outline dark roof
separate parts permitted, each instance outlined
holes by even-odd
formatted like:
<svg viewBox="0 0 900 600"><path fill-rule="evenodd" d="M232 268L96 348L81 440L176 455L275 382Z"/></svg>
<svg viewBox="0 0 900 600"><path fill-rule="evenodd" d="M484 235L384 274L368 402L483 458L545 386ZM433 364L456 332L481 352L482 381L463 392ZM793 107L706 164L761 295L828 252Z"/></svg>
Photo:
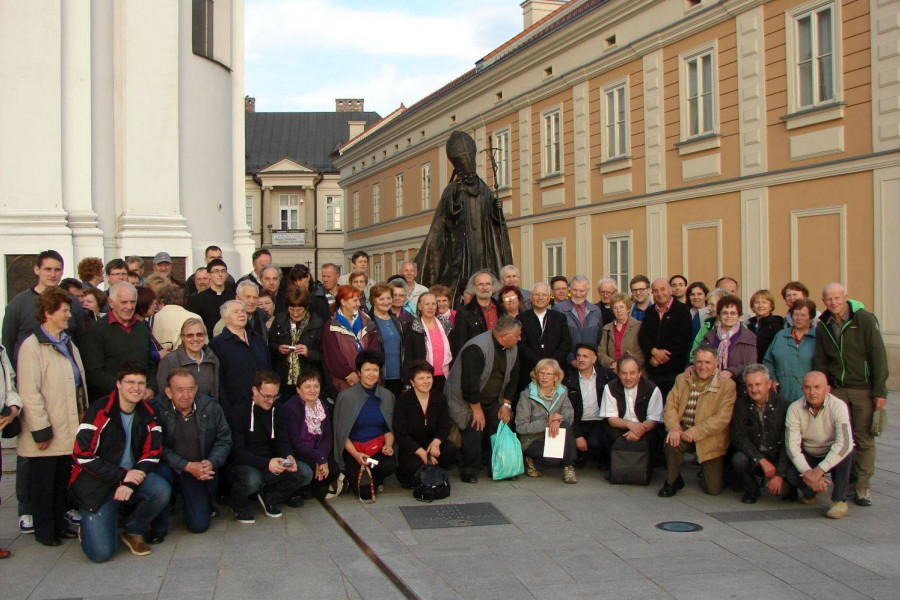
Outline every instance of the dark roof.
<svg viewBox="0 0 900 600"><path fill-rule="evenodd" d="M348 121L365 121L367 128L382 118L374 111L361 112L257 112L245 114L245 169L247 174L255 174L285 157L317 171L335 173L339 171L333 164L332 155L341 145L350 139Z"/></svg>

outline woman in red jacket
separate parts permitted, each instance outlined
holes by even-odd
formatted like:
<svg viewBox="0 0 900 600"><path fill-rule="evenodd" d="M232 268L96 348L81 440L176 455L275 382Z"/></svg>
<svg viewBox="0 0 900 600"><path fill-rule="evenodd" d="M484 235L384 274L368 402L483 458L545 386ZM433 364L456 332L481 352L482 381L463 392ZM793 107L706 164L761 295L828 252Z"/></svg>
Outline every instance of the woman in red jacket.
<svg viewBox="0 0 900 600"><path fill-rule="evenodd" d="M340 392L356 383L359 379L355 367L356 356L363 350L378 350L378 342L374 323L366 314L360 311L362 292L348 284L338 288L333 309L333 316L326 325L323 334L323 346L324 364L331 377L332 385Z"/></svg>

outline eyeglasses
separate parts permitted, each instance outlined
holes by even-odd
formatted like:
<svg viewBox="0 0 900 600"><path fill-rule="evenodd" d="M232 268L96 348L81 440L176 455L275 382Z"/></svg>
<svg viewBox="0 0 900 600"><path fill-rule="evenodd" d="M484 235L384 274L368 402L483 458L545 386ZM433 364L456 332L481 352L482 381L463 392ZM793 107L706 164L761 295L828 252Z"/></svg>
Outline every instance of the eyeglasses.
<svg viewBox="0 0 900 600"><path fill-rule="evenodd" d="M644 287L640 288L631 288L631 292L633 293L640 292L646 292L650 289L647 287Z"/></svg>
<svg viewBox="0 0 900 600"><path fill-rule="evenodd" d="M506 303L511 303L519 300L518 299L518 298L514 296L512 297L503 298L503 302Z"/></svg>
<svg viewBox="0 0 900 600"><path fill-rule="evenodd" d="M182 335L186 339L205 338L206 334L201 332L199 333L188 333Z"/></svg>
<svg viewBox="0 0 900 600"><path fill-rule="evenodd" d="M225 269L213 269L208 273L213 274L227 274L227 270Z"/></svg>
<svg viewBox="0 0 900 600"><path fill-rule="evenodd" d="M271 395L265 394L260 393L262 392L257 392L262 399L269 401L277 401L280 397L280 393Z"/></svg>

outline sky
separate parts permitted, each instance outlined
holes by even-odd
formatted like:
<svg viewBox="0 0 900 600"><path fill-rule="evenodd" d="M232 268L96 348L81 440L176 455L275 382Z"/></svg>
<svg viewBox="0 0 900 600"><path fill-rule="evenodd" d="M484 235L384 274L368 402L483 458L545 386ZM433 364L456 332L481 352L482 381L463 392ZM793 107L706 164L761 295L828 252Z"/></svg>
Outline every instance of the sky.
<svg viewBox="0 0 900 600"><path fill-rule="evenodd" d="M521 0L245 0L245 94L256 98L256 111L333 111L335 98L365 98L365 110L387 115L402 103L408 106L474 67L476 61L522 30Z"/></svg>

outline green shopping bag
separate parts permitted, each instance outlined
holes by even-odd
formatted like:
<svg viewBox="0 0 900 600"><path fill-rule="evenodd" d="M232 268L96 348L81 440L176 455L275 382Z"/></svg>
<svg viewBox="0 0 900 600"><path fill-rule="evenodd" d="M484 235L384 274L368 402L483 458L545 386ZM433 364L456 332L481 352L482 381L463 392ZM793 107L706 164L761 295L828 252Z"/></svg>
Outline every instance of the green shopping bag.
<svg viewBox="0 0 900 600"><path fill-rule="evenodd" d="M501 420L495 434L491 436L492 454L492 476L494 480L500 480L510 478L524 473L524 465L522 447L516 436L506 423Z"/></svg>

